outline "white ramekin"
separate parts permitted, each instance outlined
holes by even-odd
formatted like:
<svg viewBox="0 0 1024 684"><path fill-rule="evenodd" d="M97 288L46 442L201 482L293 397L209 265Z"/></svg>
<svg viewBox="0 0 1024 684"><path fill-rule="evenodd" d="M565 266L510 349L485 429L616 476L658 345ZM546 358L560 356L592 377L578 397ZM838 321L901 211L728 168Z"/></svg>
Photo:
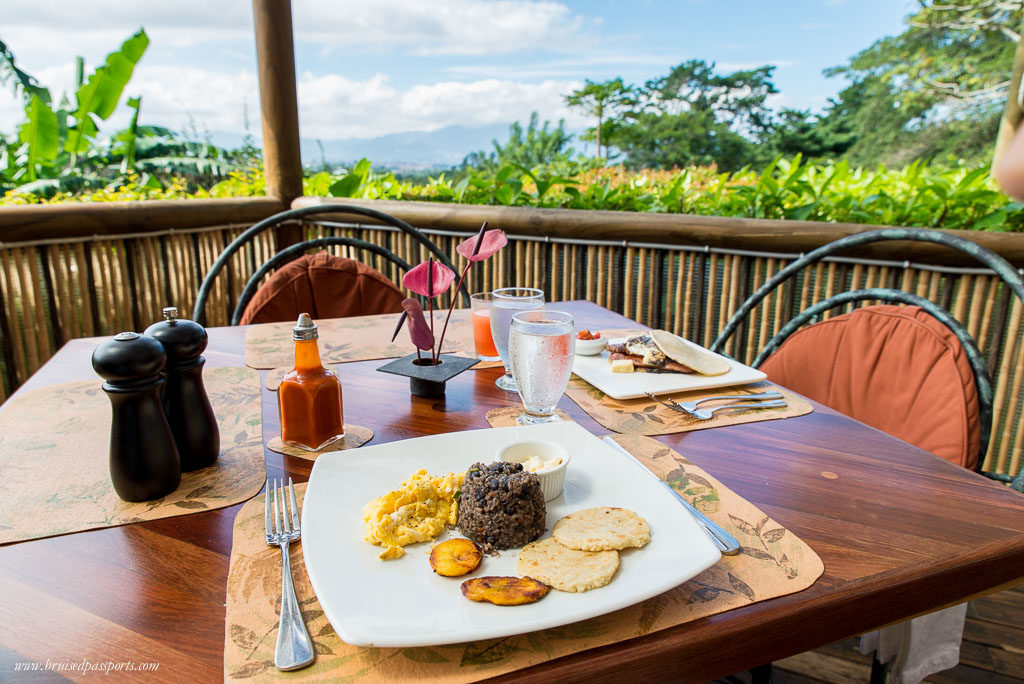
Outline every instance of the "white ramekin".
<svg viewBox="0 0 1024 684"><path fill-rule="evenodd" d="M577 338L575 341L575 354L589 356L600 354L608 346L608 340L604 336L593 340L582 340Z"/></svg>
<svg viewBox="0 0 1024 684"><path fill-rule="evenodd" d="M561 464L550 470L536 473L546 502L554 499L561 495L564 484L567 466L570 459L568 451L560 445L551 442L530 440L515 442L500 449L498 453L498 460L513 463L522 463L526 461L532 456L536 456L545 462L557 457L561 459Z"/></svg>

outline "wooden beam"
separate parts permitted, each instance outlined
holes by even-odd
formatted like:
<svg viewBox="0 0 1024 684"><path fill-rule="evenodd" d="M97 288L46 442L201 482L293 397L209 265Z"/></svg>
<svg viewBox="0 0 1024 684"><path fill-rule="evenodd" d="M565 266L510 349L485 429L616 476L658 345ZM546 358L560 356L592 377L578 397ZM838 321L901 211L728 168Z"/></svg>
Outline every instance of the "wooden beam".
<svg viewBox="0 0 1024 684"><path fill-rule="evenodd" d="M253 0L254 22L264 146L263 153L267 195L278 198L287 204L302 194L302 170L300 148L291 5L290 0ZM287 226L278 229L278 249L299 241L301 226Z"/></svg>
<svg viewBox="0 0 1024 684"><path fill-rule="evenodd" d="M292 208L334 203L357 205L372 208L405 220L418 228L475 232L485 219L491 228L500 228L509 233L524 236L640 242L675 245L688 245L769 252L796 253L806 252L847 235L887 227L860 224L597 210L549 209L387 200L359 200L348 198L301 197L292 202ZM980 263L948 248L919 242L882 242L863 246L847 256L979 267ZM1024 266L1024 233L959 230L943 230L948 233L967 238L994 251L1016 266ZM328 220L329 214L317 218Z"/></svg>
<svg viewBox="0 0 1024 684"><path fill-rule="evenodd" d="M126 202L80 203L10 206L0 207L0 243L7 243L87 237L95 235L119 235L232 224L247 226L282 210L287 207L280 200L269 197L241 198L131 201Z"/></svg>

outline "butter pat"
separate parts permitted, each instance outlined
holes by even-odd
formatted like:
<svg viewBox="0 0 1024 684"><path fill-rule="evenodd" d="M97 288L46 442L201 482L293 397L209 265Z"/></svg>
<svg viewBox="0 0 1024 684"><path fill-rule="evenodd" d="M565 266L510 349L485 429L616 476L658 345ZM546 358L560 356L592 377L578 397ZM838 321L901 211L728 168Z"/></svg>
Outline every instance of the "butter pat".
<svg viewBox="0 0 1024 684"><path fill-rule="evenodd" d="M619 359L611 362L611 371L615 373L630 373L634 372L634 365L632 359Z"/></svg>
<svg viewBox="0 0 1024 684"><path fill-rule="evenodd" d="M545 472L553 469L559 466L562 462L562 458L553 458L547 461L543 461L540 457L534 455L522 462L523 467L525 471L535 473Z"/></svg>

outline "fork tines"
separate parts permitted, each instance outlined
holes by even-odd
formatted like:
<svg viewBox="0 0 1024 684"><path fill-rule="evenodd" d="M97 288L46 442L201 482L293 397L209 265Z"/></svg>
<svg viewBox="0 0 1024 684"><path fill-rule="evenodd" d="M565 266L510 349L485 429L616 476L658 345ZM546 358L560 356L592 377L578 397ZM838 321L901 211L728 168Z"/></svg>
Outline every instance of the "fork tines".
<svg viewBox="0 0 1024 684"><path fill-rule="evenodd" d="M279 543L284 540L292 540L298 538L300 531L300 524L299 509L296 498L292 478L288 477L288 496L285 495L283 479L268 479L265 497L265 529L268 544Z"/></svg>

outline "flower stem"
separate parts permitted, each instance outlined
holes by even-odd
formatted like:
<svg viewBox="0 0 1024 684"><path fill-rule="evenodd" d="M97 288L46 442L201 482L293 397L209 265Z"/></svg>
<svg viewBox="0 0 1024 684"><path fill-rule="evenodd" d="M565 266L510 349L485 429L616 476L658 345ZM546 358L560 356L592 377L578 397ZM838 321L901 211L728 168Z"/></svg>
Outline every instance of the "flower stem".
<svg viewBox="0 0 1024 684"><path fill-rule="evenodd" d="M441 335L441 339L438 345L438 359L441 351L441 344L443 341L454 306L456 302L464 280L473 262L468 260L467 263L456 285L455 292L452 298L442 331Z"/></svg>
<svg viewBox="0 0 1024 684"><path fill-rule="evenodd" d="M434 328L433 301L433 297L428 297L428 304L430 327L431 335L433 338ZM439 354L440 345L436 344L435 340L435 346ZM434 349L431 349L432 353L431 358L434 359Z"/></svg>

